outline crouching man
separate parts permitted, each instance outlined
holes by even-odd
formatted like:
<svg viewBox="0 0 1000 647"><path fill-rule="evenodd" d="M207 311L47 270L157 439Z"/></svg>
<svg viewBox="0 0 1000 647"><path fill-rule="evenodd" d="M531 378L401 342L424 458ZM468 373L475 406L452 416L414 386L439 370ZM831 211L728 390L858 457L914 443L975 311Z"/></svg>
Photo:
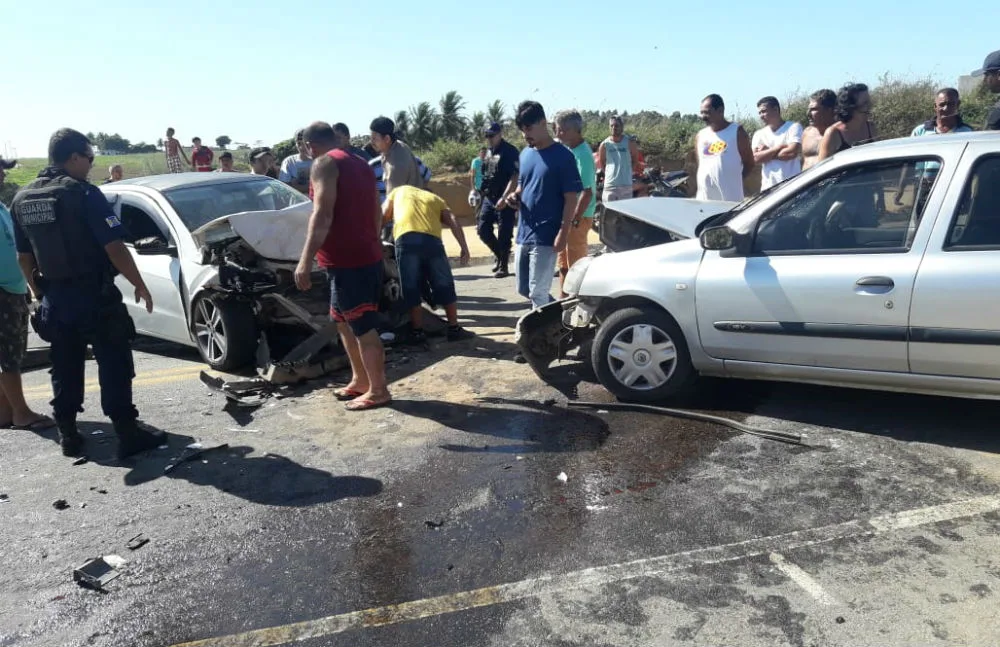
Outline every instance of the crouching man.
<svg viewBox="0 0 1000 647"><path fill-rule="evenodd" d="M469 252L463 231L443 199L431 192L405 184L391 191L383 205L384 222L394 221L393 233L404 302L410 311L411 325L411 343L426 344L426 337L423 327L422 293L421 286L425 277L430 285L434 302L444 306L448 322L447 341L455 341L471 337L471 333L459 327L457 313L457 298L453 276L441 237L443 224L447 224L459 243L461 250L460 262L463 266L469 264Z"/></svg>

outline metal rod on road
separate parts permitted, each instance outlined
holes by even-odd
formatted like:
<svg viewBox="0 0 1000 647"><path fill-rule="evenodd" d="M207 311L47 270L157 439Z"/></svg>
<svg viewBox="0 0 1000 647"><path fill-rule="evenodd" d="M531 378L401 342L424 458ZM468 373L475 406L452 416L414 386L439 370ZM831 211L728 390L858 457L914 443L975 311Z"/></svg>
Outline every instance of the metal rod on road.
<svg viewBox="0 0 1000 647"><path fill-rule="evenodd" d="M758 429L724 417L695 412L649 405L626 403L608 403L573 401L567 401L566 405L570 407L625 410L632 409L722 425L743 433L783 443L803 445L801 435L784 432L769 430Z"/></svg>

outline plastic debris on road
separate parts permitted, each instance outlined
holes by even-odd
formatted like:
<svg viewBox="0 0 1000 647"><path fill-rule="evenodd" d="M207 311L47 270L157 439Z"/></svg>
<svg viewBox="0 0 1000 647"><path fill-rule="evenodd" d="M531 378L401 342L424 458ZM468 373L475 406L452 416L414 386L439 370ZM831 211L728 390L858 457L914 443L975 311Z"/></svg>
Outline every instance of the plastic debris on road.
<svg viewBox="0 0 1000 647"><path fill-rule="evenodd" d="M568 477L566 473L565 472L561 472L556 478L561 482L565 483L568 481Z"/></svg>

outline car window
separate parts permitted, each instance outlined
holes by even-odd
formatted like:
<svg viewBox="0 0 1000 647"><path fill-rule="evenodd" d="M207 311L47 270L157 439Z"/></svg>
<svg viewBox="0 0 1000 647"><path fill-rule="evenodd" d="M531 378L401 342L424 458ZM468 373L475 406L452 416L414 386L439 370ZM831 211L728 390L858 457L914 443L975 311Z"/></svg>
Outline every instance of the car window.
<svg viewBox="0 0 1000 647"><path fill-rule="evenodd" d="M308 201L308 197L276 180L254 176L253 179L237 182L226 182L173 189L163 192L189 231L193 231L217 218L248 211L280 210Z"/></svg>
<svg viewBox="0 0 1000 647"><path fill-rule="evenodd" d="M138 240L151 237L157 237L169 242L169 235L146 211L139 207L126 201L121 204L120 218L125 234L125 242L132 245Z"/></svg>
<svg viewBox="0 0 1000 647"><path fill-rule="evenodd" d="M960 202L949 229L944 248L953 251L993 249L1000 249L1000 156L989 156L978 160L964 187Z"/></svg>
<svg viewBox="0 0 1000 647"><path fill-rule="evenodd" d="M760 254L879 252L900 252L909 249L940 168L940 161L937 157L873 162L839 170L802 189L764 215L758 223L754 238L753 253Z"/></svg>

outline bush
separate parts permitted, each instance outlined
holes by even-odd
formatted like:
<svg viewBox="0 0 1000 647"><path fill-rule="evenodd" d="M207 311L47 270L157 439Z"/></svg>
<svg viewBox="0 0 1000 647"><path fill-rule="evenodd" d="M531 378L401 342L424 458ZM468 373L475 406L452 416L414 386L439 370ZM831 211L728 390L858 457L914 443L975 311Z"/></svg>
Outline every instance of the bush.
<svg viewBox="0 0 1000 647"><path fill-rule="evenodd" d="M10 205L19 187L17 184L10 182L4 182L0 187L0 202L6 205Z"/></svg>
<svg viewBox="0 0 1000 647"><path fill-rule="evenodd" d="M482 145L478 142L463 143L446 140L437 140L429 150L419 152L418 155L424 163L436 174L451 172L462 172L467 171L473 159Z"/></svg>
<svg viewBox="0 0 1000 647"><path fill-rule="evenodd" d="M276 143L271 147L271 151L276 163L280 165L283 160L288 156L297 154L298 150L295 142L293 138Z"/></svg>

